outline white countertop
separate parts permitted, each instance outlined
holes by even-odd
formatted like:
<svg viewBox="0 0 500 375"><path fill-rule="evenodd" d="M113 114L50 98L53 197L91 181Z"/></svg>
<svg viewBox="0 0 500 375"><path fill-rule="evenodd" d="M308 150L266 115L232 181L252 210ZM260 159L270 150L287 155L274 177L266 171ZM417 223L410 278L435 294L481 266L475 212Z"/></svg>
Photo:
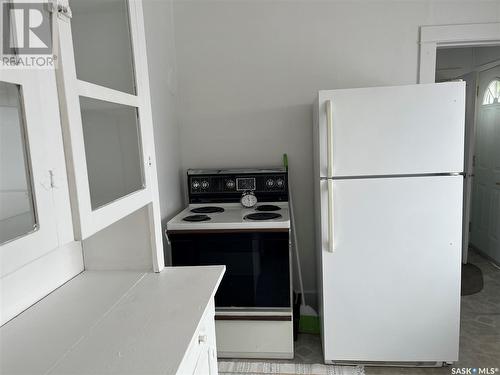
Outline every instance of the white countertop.
<svg viewBox="0 0 500 375"><path fill-rule="evenodd" d="M152 273L117 271L85 271L0 328L0 374L174 374L179 366L208 304L215 293L225 270L224 266L166 268L160 273Z"/></svg>
<svg viewBox="0 0 500 375"><path fill-rule="evenodd" d="M290 229L289 207L288 202L260 202L253 208L245 208L239 203L220 203L192 204L187 207L168 222L167 227L167 231L190 230L227 230L250 229ZM276 219L257 221L243 219L247 214L258 212L254 209L260 205L275 205L282 208L278 211L271 212L279 214L283 217ZM195 215L190 210L194 208L204 206L215 206L224 208L225 212L206 214L212 219L208 221L196 222L183 221L183 218L190 215Z"/></svg>

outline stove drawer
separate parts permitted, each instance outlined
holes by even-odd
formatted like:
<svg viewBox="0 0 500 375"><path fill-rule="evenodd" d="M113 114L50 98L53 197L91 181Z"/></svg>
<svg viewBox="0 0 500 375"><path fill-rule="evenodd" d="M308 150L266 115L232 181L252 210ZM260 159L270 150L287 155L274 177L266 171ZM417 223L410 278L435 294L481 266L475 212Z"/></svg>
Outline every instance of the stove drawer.
<svg viewBox="0 0 500 375"><path fill-rule="evenodd" d="M293 339L293 324L292 320L286 321L244 320L216 320L217 352L219 358L293 358L294 354Z"/></svg>

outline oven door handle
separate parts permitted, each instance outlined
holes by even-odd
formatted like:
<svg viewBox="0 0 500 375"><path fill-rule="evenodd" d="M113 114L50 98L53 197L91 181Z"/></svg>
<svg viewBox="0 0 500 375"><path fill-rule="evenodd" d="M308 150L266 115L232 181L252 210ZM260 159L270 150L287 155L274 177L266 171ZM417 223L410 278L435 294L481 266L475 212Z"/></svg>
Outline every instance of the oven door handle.
<svg viewBox="0 0 500 375"><path fill-rule="evenodd" d="M327 100L326 103L327 131L327 183L328 205L328 241L327 252L334 252L334 247L335 241L334 234L335 236L334 227L334 192L333 188L334 182L332 178L333 176L333 117L332 108L333 104L331 100Z"/></svg>

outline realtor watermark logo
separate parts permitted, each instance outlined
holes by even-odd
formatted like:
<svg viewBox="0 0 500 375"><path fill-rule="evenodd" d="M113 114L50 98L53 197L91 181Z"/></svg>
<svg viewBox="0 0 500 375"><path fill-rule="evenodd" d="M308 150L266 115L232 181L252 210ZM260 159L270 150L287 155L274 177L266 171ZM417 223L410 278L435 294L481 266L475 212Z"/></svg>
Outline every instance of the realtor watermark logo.
<svg viewBox="0 0 500 375"><path fill-rule="evenodd" d="M53 53L53 23L51 18L51 14L48 2L10 2L3 0L1 4L2 19L1 58L0 68L20 68L25 69L30 68L43 69L55 67L55 59Z"/></svg>
<svg viewBox="0 0 500 375"><path fill-rule="evenodd" d="M463 375L481 375L479 374L489 375L500 374L500 372L499 368L493 367L454 367L450 370L452 375L458 374Z"/></svg>

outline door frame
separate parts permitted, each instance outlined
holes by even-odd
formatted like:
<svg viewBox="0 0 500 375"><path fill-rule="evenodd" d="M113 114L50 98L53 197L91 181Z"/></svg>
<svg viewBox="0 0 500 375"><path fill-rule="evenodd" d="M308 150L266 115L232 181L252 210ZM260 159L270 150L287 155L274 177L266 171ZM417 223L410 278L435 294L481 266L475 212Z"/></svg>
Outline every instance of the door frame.
<svg viewBox="0 0 500 375"><path fill-rule="evenodd" d="M500 45L500 23L485 23L481 24L465 24L430 26L420 26L419 51L419 66L418 83L435 83L437 49L445 47L466 47L489 46ZM463 241L462 246L462 262L467 264L468 252L468 224L470 220L470 192L472 187L472 183L464 183ZM474 120L469 133L469 139L465 140L467 146L466 155L473 155L476 127L477 100L474 110ZM468 170L472 171L472 156L467 161ZM482 68L486 69L491 64L487 64Z"/></svg>
<svg viewBox="0 0 500 375"><path fill-rule="evenodd" d="M436 56L437 48L448 47L472 47L477 46L500 45L500 22L498 23L466 24L435 26L420 26L419 51L419 68L418 83L434 83L436 70Z"/></svg>

